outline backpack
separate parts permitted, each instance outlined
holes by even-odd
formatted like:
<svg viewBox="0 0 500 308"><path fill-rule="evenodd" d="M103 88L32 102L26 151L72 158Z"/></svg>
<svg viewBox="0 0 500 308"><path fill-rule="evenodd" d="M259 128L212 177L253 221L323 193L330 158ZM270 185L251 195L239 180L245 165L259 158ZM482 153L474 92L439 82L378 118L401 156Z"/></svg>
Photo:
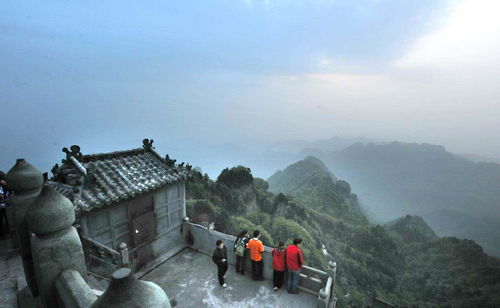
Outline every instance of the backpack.
<svg viewBox="0 0 500 308"><path fill-rule="evenodd" d="M238 240L235 247L235 254L238 256L244 256L245 250L245 242L243 237L239 239Z"/></svg>

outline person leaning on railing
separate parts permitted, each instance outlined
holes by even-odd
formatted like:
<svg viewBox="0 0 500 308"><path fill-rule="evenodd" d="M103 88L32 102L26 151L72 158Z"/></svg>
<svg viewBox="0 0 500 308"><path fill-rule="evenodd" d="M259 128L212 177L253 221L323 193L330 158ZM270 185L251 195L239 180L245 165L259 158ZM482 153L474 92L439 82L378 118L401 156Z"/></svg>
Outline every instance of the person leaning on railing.
<svg viewBox="0 0 500 308"><path fill-rule="evenodd" d="M243 275L245 274L246 266L246 250L247 250L246 246L249 240L248 230L244 230L239 233L234 243L234 251L236 258L236 272L237 272Z"/></svg>
<svg viewBox="0 0 500 308"><path fill-rule="evenodd" d="M286 250L284 247L284 242L280 240L277 248L273 248L272 252L273 262L273 291L277 291L278 289L282 287L285 272L286 268Z"/></svg>
<svg viewBox="0 0 500 308"><path fill-rule="evenodd" d="M288 293L294 294L298 293L298 287L300 276L301 269L304 263L304 259L302 251L299 246L302 241L299 237L293 240L293 245L289 245L286 250L286 260L287 268L289 272L288 281Z"/></svg>
<svg viewBox="0 0 500 308"><path fill-rule="evenodd" d="M254 238L250 239L246 247L250 250L250 257L252 264L252 274L253 280L264 280L263 275L263 261L262 254L265 250L262 241L259 240L260 234L259 230L255 230L253 234Z"/></svg>

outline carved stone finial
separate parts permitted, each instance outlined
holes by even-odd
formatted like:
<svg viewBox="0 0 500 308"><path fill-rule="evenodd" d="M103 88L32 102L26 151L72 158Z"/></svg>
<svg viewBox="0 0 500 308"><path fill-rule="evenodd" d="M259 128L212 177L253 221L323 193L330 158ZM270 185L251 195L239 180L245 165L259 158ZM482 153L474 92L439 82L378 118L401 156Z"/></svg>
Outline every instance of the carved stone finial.
<svg viewBox="0 0 500 308"><path fill-rule="evenodd" d="M41 188L43 181L42 172L37 169L30 164L24 159L17 159L16 164L9 171L6 176L6 179L10 187L16 194L21 191L28 191L37 188Z"/></svg>
<svg viewBox="0 0 500 308"><path fill-rule="evenodd" d="M9 206L13 212L14 221L10 221L15 225L17 235L15 238L19 245L21 250L21 255L23 262L24 271L27 283L33 295L38 296L38 291L37 282L32 257L32 253L30 243L31 237L31 233L28 228L25 216L30 204L39 194L42 188L43 182L42 172L23 159L18 159L16 163L6 175L6 179L10 187L15 193L7 200Z"/></svg>
<svg viewBox="0 0 500 308"><path fill-rule="evenodd" d="M26 214L28 229L36 235L31 236L31 247L34 269L36 276L37 285L40 293L40 297L44 307L58 307L59 299L56 290L56 281L62 272L71 269L79 272L83 279L86 279L87 272L85 264L85 260L81 242L76 229L72 226L75 220L75 213L73 205L70 201L55 190L48 184L44 184L40 193L36 199L30 204Z"/></svg>
<svg viewBox="0 0 500 308"><path fill-rule="evenodd" d="M63 196L52 188L49 184L44 184L40 193L30 206L27 212L26 217L28 223L28 227L30 231L36 234L47 234L59 231L69 227L74 223L75 219L74 207L70 200Z"/></svg>
<svg viewBox="0 0 500 308"><path fill-rule="evenodd" d="M151 149L155 149L155 147L153 147L153 144L154 140L152 138L151 140L146 138L147 139L143 139L143 145L144 149L148 149L147 150Z"/></svg>

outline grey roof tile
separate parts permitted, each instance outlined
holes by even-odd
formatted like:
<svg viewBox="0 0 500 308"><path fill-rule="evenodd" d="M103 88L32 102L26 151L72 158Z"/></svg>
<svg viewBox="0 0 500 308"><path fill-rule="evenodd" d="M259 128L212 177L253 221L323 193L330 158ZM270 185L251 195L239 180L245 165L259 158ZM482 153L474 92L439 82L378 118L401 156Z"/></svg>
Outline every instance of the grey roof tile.
<svg viewBox="0 0 500 308"><path fill-rule="evenodd" d="M156 152L142 148L132 150L82 156L79 162L80 166L76 166L68 159L60 168L61 174L65 175L60 179L67 184L53 182L55 187L69 195L69 189L80 187L81 191L74 199L74 203L80 210L87 211L131 198L171 183L185 180L189 173L186 169L169 167ZM87 175L82 175L81 166L85 168Z"/></svg>

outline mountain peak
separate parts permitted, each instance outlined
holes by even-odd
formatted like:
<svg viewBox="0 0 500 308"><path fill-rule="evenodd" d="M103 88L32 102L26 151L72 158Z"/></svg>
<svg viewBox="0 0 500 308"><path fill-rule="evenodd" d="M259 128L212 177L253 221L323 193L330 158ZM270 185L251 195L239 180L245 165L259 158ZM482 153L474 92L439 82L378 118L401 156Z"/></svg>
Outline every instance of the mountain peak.
<svg viewBox="0 0 500 308"><path fill-rule="evenodd" d="M407 215L386 224L386 227L390 230L395 232L401 236L405 242L423 242L430 241L434 240L438 238L435 233L424 220L422 217L418 216Z"/></svg>

